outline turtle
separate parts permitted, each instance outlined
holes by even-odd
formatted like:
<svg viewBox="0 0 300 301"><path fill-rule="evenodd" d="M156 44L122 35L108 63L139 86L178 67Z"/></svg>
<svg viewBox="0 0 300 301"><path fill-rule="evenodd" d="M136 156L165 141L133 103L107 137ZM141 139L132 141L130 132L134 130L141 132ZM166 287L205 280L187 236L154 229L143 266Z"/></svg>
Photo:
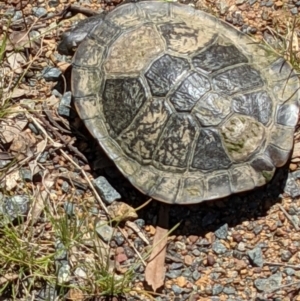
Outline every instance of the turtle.
<svg viewBox="0 0 300 301"><path fill-rule="evenodd" d="M105 15L92 17L89 25L81 27L80 35L67 34L60 47L66 49L79 44L72 62L71 87L75 106L86 127L124 176L142 193L166 204L194 204L225 197L234 194L251 190L266 184L271 180L277 168L285 165L289 158L293 147L293 137L298 118L299 81L290 63L225 22L207 13L179 3L154 1L141 1L121 5Z"/></svg>

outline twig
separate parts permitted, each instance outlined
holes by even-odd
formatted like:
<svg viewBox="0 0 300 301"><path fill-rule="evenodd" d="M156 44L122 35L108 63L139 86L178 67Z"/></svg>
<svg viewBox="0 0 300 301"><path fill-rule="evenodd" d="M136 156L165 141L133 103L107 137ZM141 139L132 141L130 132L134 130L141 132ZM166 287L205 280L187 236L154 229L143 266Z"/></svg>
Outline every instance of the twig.
<svg viewBox="0 0 300 301"><path fill-rule="evenodd" d="M264 262L264 264L269 265L276 266L280 266L288 268L298 269L296 270L300 269L300 265L290 265L282 263L265 262Z"/></svg>
<svg viewBox="0 0 300 301"><path fill-rule="evenodd" d="M286 211L281 204L278 204L278 205L281 210L285 215L287 219L291 222L296 230L299 231L299 226L295 223L291 217Z"/></svg>

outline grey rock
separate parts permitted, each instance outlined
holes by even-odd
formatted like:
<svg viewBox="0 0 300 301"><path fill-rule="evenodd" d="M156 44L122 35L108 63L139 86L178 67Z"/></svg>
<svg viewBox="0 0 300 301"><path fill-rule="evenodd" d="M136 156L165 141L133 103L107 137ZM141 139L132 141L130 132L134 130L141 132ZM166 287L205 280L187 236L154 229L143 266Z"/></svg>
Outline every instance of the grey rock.
<svg viewBox="0 0 300 301"><path fill-rule="evenodd" d="M70 117L71 109L71 92L69 91L65 93L64 94L62 97L57 110L59 115L61 116Z"/></svg>
<svg viewBox="0 0 300 301"><path fill-rule="evenodd" d="M166 273L166 277L169 278L174 279L182 275L181 272L182 274L181 270L172 270Z"/></svg>
<svg viewBox="0 0 300 301"><path fill-rule="evenodd" d="M145 226L145 220L142 219L138 219L134 221L135 224L141 228Z"/></svg>
<svg viewBox="0 0 300 301"><path fill-rule="evenodd" d="M286 275L291 276L295 274L295 270L291 268L285 268L284 271Z"/></svg>
<svg viewBox="0 0 300 301"><path fill-rule="evenodd" d="M212 244L212 248L215 253L218 254L224 254L227 250L227 249L222 243L217 240L218 241L216 241Z"/></svg>
<svg viewBox="0 0 300 301"><path fill-rule="evenodd" d="M270 291L280 286L281 286L282 279L282 275L279 271L278 273L272 275L268 278L264 279L260 278L255 280L254 283L255 286L258 290L262 292L265 291Z"/></svg>
<svg viewBox="0 0 300 301"><path fill-rule="evenodd" d="M181 289L178 285L174 284L171 286L171 288L175 295L178 295L182 293L182 287Z"/></svg>
<svg viewBox="0 0 300 301"><path fill-rule="evenodd" d="M30 201L29 197L25 195L15 195L17 196L9 197L5 197L3 200L3 204L1 201L0 206L0 213L1 213L7 217L10 221L12 221L19 218L25 217L29 209L29 205Z"/></svg>
<svg viewBox="0 0 300 301"><path fill-rule="evenodd" d="M31 181L32 179L32 175L30 170L29 169L21 168L19 172L20 172L20 178L21 176L22 180L27 181Z"/></svg>
<svg viewBox="0 0 300 301"><path fill-rule="evenodd" d="M66 193L69 191L69 183L67 181L63 181L62 185L61 186L62 191Z"/></svg>
<svg viewBox="0 0 300 301"><path fill-rule="evenodd" d="M32 10L33 14L37 17L39 17L37 18L43 17L47 15L47 10L45 8L39 7L33 7Z"/></svg>
<svg viewBox="0 0 300 301"><path fill-rule="evenodd" d="M57 280L58 284L63 284L69 282L71 274L71 269L70 265L66 262L64 262L64 263L58 270L57 276Z"/></svg>
<svg viewBox="0 0 300 301"><path fill-rule="evenodd" d="M65 202L64 205L64 209L68 216L73 216L75 212L76 204L68 202Z"/></svg>
<svg viewBox="0 0 300 301"><path fill-rule="evenodd" d="M300 1L298 1L294 4L298 7L300 7Z"/></svg>
<svg viewBox="0 0 300 301"><path fill-rule="evenodd" d="M55 261L60 261L58 262L67 261L68 257L68 253L67 253L65 245L59 240L58 239L55 243L55 248L56 252L54 257Z"/></svg>
<svg viewBox="0 0 300 301"><path fill-rule="evenodd" d="M42 72L42 74L43 78L47 81L57 81L61 75L61 71L57 68L51 67L46 67Z"/></svg>
<svg viewBox="0 0 300 301"><path fill-rule="evenodd" d="M179 263L175 262L173 263L169 266L170 271L171 270L175 270L183 267L183 263L177 262Z"/></svg>
<svg viewBox="0 0 300 301"><path fill-rule="evenodd" d="M114 239L116 243L118 246L122 246L124 244L125 240L124 236L119 232L117 232L114 237Z"/></svg>
<svg viewBox="0 0 300 301"><path fill-rule="evenodd" d="M187 278L191 277L192 275L192 271L189 269L185 269L184 271L183 269L182 276L183 276Z"/></svg>
<svg viewBox="0 0 300 301"><path fill-rule="evenodd" d="M3 168L12 162L12 160L6 160L2 159L4 160L0 160L0 168L2 169Z"/></svg>
<svg viewBox="0 0 300 301"><path fill-rule="evenodd" d="M253 231L257 236L260 232L261 234L261 232L263 228L263 226L261 225L256 226L254 227Z"/></svg>
<svg viewBox="0 0 300 301"><path fill-rule="evenodd" d="M116 200L120 199L121 197L121 196L110 184L106 179L105 177L101 176L97 178L94 181L95 188L96 188L104 202L105 202L108 204L110 204Z"/></svg>
<svg viewBox="0 0 300 301"><path fill-rule="evenodd" d="M226 222L225 224L220 227L220 228L215 231L215 234L217 238L222 239L226 239L228 234L228 225Z"/></svg>
<svg viewBox="0 0 300 301"><path fill-rule="evenodd" d="M214 284L216 285L213 285L212 291L212 295L216 296L216 295L220 294L223 290L224 288L223 286L219 284Z"/></svg>
<svg viewBox="0 0 300 301"><path fill-rule="evenodd" d="M285 262L290 261L288 260L292 257L292 253L288 250L281 250L280 254L281 256L281 260Z"/></svg>
<svg viewBox="0 0 300 301"><path fill-rule="evenodd" d="M268 7L272 7L274 4L275 3L271 0L270 0L266 2L265 6Z"/></svg>
<svg viewBox="0 0 300 301"><path fill-rule="evenodd" d="M253 265L258 267L262 267L264 262L263 260L261 248L257 247L252 250L249 250L247 253L248 256L250 260Z"/></svg>
<svg viewBox="0 0 300 301"><path fill-rule="evenodd" d="M135 257L135 253L130 247L126 246L124 246L124 250L126 255L127 255L128 258L133 258Z"/></svg>
<svg viewBox="0 0 300 301"><path fill-rule="evenodd" d="M22 19L23 15L21 11L15 11L14 15L13 16L12 21L16 21Z"/></svg>
<svg viewBox="0 0 300 301"><path fill-rule="evenodd" d="M38 162L41 163L45 163L47 160L49 156L49 152L45 151L43 152L42 152L38 159Z"/></svg>
<svg viewBox="0 0 300 301"><path fill-rule="evenodd" d="M194 281L196 281L201 277L201 273L196 270L192 273L192 277Z"/></svg>
<svg viewBox="0 0 300 301"><path fill-rule="evenodd" d="M35 296L35 301L43 301L56 300L57 298L57 291L55 287L55 285L48 283L41 288Z"/></svg>
<svg viewBox="0 0 300 301"><path fill-rule="evenodd" d="M298 14L298 9L299 8L295 7L291 9L290 8L290 12L294 15Z"/></svg>
<svg viewBox="0 0 300 301"><path fill-rule="evenodd" d="M49 7L57 7L60 3L60 1L58 0L50 0L48 3Z"/></svg>
<svg viewBox="0 0 300 301"><path fill-rule="evenodd" d="M257 1L258 0L248 0L248 2L250 5L250 6L254 5Z"/></svg>
<svg viewBox="0 0 300 301"><path fill-rule="evenodd" d="M100 238L105 242L109 242L112 238L114 229L108 225L105 221L101 221L97 222L95 229Z"/></svg>
<svg viewBox="0 0 300 301"><path fill-rule="evenodd" d="M300 178L298 173L296 172L291 172L293 173L289 173L288 176L284 190L284 192L288 194L293 197L296 197L300 195L300 187L297 181L298 178Z"/></svg>
<svg viewBox="0 0 300 301"><path fill-rule="evenodd" d="M234 287L230 286L225 286L223 290L223 294L224 293L228 295L231 295L236 293L236 289L235 291Z"/></svg>
<svg viewBox="0 0 300 301"><path fill-rule="evenodd" d="M29 129L36 135L39 135L40 133L39 129L32 123L30 121L28 124Z"/></svg>
<svg viewBox="0 0 300 301"><path fill-rule="evenodd" d="M236 0L235 3L236 5L240 5L245 3L247 0Z"/></svg>
<svg viewBox="0 0 300 301"><path fill-rule="evenodd" d="M200 256L201 252L197 249L194 249L192 252L193 255L197 257Z"/></svg>

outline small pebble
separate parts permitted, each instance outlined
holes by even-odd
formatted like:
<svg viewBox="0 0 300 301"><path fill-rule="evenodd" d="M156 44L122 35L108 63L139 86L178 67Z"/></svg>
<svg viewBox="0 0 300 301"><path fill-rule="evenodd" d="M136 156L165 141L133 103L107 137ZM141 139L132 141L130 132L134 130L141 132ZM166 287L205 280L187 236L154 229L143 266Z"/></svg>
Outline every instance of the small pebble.
<svg viewBox="0 0 300 301"><path fill-rule="evenodd" d="M32 8L32 11L35 16L39 18L43 17L47 15L47 10L45 8L39 7L36 7Z"/></svg>
<svg viewBox="0 0 300 301"><path fill-rule="evenodd" d="M114 229L105 222L104 221L101 221L97 222L95 229L98 234L103 241L105 242L109 242L112 238L114 230Z"/></svg>
<svg viewBox="0 0 300 301"><path fill-rule="evenodd" d="M94 184L102 199L102 200L108 204L110 204L115 201L119 199L121 199L121 195L117 192L103 176L100 176L94 180Z"/></svg>
<svg viewBox="0 0 300 301"><path fill-rule="evenodd" d="M261 248L257 247L252 250L249 250L247 253L253 265L254 266L258 267L262 267L264 262L262 255L262 251Z"/></svg>

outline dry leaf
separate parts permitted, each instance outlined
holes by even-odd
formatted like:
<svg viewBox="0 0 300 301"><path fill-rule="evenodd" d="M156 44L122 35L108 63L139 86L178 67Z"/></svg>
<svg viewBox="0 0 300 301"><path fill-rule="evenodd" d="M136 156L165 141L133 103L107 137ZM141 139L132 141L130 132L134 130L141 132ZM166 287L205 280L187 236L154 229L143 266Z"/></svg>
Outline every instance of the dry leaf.
<svg viewBox="0 0 300 301"><path fill-rule="evenodd" d="M164 284L165 272L165 265L166 248L168 236L168 226L169 210L169 206L161 204L160 207L159 217L158 224L156 228L156 231L153 242L153 249L149 259L149 261L146 267L145 274L145 279L148 285L152 288L154 292Z"/></svg>

